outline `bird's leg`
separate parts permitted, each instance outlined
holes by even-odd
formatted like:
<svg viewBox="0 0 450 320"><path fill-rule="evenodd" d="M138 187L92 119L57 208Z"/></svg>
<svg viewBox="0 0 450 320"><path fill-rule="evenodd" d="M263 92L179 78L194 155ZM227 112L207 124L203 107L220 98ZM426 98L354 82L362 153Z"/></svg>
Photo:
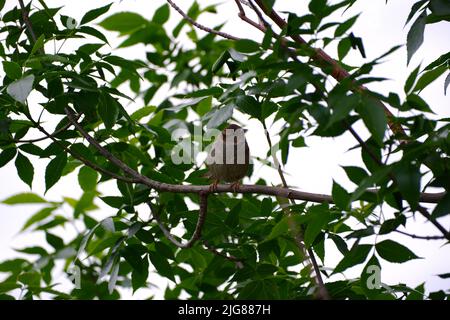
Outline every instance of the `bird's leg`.
<svg viewBox="0 0 450 320"><path fill-rule="evenodd" d="M234 193L238 193L239 189L241 185L239 180L231 184L231 187L234 192Z"/></svg>
<svg viewBox="0 0 450 320"><path fill-rule="evenodd" d="M218 178L217 180L216 178L210 186L209 189L210 192L216 192L217 190L217 186L219 182Z"/></svg>

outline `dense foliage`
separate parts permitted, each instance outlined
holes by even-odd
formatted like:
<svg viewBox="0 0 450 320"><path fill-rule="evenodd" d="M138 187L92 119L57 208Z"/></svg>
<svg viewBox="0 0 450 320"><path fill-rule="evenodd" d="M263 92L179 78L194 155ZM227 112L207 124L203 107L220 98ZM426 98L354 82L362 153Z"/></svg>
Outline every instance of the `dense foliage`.
<svg viewBox="0 0 450 320"><path fill-rule="evenodd" d="M287 25L279 29L270 13L275 1L250 1L248 5L241 4L246 11L257 11L256 23L264 33L261 42L248 39L226 39L212 32L200 31L181 16L173 31L166 28L172 9L169 3L159 7L150 21L136 12L121 12L107 16L111 4L86 12L79 22L46 5L44 0L35 1L6 10L4 0L0 4L2 9L0 55L3 67L0 91L0 168L13 161L20 179L31 187L34 176L33 162L48 161L45 177L46 191L57 186L61 176L76 175L84 194L77 200L68 196L58 201L47 200L38 189L3 199L4 204L42 203L42 208L30 217L22 230L44 233L51 250L38 245L21 249L21 258L0 262L0 298L15 298L19 288L25 300L49 296L61 299L120 299L120 288L132 287L133 291L151 286L153 270L169 282L164 298L278 299L330 298L335 299L420 299L424 298L449 299L449 290L424 294L423 284L415 289L396 283L385 286L375 283L380 260L401 263L418 258L412 249L388 238L397 229L407 230L409 220L420 214L434 224L443 244L450 239L448 227L440 223L450 212L450 120L429 117L431 109L420 95L424 88L446 73L445 89L450 81L450 53L437 53L434 62L424 67L419 65L406 80L403 93L368 91L363 85L385 79L370 76L371 69L400 47L395 47L381 57L358 66L349 66L343 61L350 50L358 50L365 57L363 42L352 29L357 17L335 22L330 16L353 5L356 0L345 0L331 5L325 0L312 0L305 14L283 13ZM345 166L345 172L356 187L349 191L334 181L330 201L292 201L267 195L222 193L209 195L207 216L200 239L190 248L179 248L166 237L152 214L148 217L149 205L169 230L179 226L178 240L189 241L197 225L199 192L161 192L142 183L126 180L131 176L122 168L114 164L69 121L66 110L74 113L82 128L115 157L140 174L152 180L175 185L208 185L204 167L195 162L175 164L171 156L179 142L171 138L176 129L184 128L192 136L211 128L222 128L238 113L257 119L263 124L281 123L277 155L282 166L289 162L289 149L306 147L305 137L338 137L351 132L365 167ZM413 5L408 21L407 36L408 62L422 43L424 28L430 23L449 23L450 5L446 0L422 0ZM145 50L145 59L124 59L108 46L109 31L123 39L119 47ZM333 269L321 267L325 257L325 243L333 243L344 257ZM343 272L356 265L362 265L360 278L328 282L328 276ZM75 285L65 292L56 291L55 271L62 268ZM215 6L201 7L196 2L185 12L194 21L205 12L215 14ZM338 61L319 58L317 48L326 50L333 43L338 43ZM98 221L93 213L103 201L115 211L111 217ZM114 180L119 196L99 192L98 185ZM356 133L351 126L362 121L368 134ZM197 138L182 141L194 150L200 148ZM72 40L79 44L72 52L64 51L64 44ZM276 161L268 150L266 159L253 159L269 165ZM74 224L77 235L69 239L64 232ZM162 91L165 98L159 104L153 101ZM314 271L314 265L322 269L320 278ZM263 177L259 177L257 185L267 185ZM432 202L424 192L435 192ZM393 215L383 216L381 206ZM59 210L69 204L71 211ZM37 98L27 100L30 93Z"/></svg>

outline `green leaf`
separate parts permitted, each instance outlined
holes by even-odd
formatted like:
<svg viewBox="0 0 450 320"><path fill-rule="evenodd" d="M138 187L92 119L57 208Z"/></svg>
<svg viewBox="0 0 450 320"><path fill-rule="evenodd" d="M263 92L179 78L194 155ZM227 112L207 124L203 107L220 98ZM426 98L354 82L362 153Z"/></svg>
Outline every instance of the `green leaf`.
<svg viewBox="0 0 450 320"><path fill-rule="evenodd" d="M235 49L240 52L245 53L252 53L257 51L260 49L260 45L256 42L252 40L248 39L241 39L235 42Z"/></svg>
<svg viewBox="0 0 450 320"><path fill-rule="evenodd" d="M113 31L117 31L123 34L128 33L136 29L144 26L147 24L147 20L140 15L136 13L132 12L121 12L112 15L98 24L106 30Z"/></svg>
<svg viewBox="0 0 450 320"><path fill-rule="evenodd" d="M153 106L145 106L132 113L130 117L132 118L130 119L137 121L149 115L155 111L157 107Z"/></svg>
<svg viewBox="0 0 450 320"><path fill-rule="evenodd" d="M328 104L333 111L333 112L328 122L327 127L328 127L346 118L359 102L359 98L358 95L354 94L347 96L347 95L332 91L328 97Z"/></svg>
<svg viewBox="0 0 450 320"><path fill-rule="evenodd" d="M428 104L419 96L415 94L411 93L411 94L407 96L406 103L409 107L414 109L426 112L430 112L431 113L433 112L430 108Z"/></svg>
<svg viewBox="0 0 450 320"><path fill-rule="evenodd" d="M393 219L389 219L383 222L383 223L380 228L379 233L379 235L388 234L395 230L401 225L404 224L402 225L406 224L406 219L404 215L399 215L397 218Z"/></svg>
<svg viewBox="0 0 450 320"><path fill-rule="evenodd" d="M29 218L25 223L22 228L21 231L23 231L25 230L34 224L43 220L50 216L52 212L57 208L53 207L47 207L40 210Z"/></svg>
<svg viewBox="0 0 450 320"><path fill-rule="evenodd" d="M39 196L33 193L21 193L12 196L2 201L2 203L9 205L22 204L30 204L43 203L47 203L47 201Z"/></svg>
<svg viewBox="0 0 450 320"><path fill-rule="evenodd" d="M428 0L422 0L417 2L411 7L411 8L410 12L408 16L404 26L406 26L408 23L413 17L417 12Z"/></svg>
<svg viewBox="0 0 450 320"><path fill-rule="evenodd" d="M374 139L379 145L383 145L383 140L387 125L387 119L382 105L376 98L366 94L361 94L361 101L359 105L357 105L357 111L361 116L366 126Z"/></svg>
<svg viewBox="0 0 450 320"><path fill-rule="evenodd" d="M448 70L447 66L443 65L440 66L426 72L421 76L417 82L417 83L412 91L414 92L422 90L439 77L447 70Z"/></svg>
<svg viewBox="0 0 450 320"><path fill-rule="evenodd" d="M438 218L446 215L450 213L450 194L448 191L443 198L442 198L434 209L432 213L432 215L434 218Z"/></svg>
<svg viewBox="0 0 450 320"><path fill-rule="evenodd" d="M79 259L80 256L83 251L85 250L86 246L89 242L97 228L101 225L98 222L95 226L84 235L80 243L77 254L75 258L75 260Z"/></svg>
<svg viewBox="0 0 450 320"><path fill-rule="evenodd" d="M81 213L91 208L93 208L93 201L96 195L94 191L85 191L81 197L78 201L75 206L74 214L77 218L80 213Z"/></svg>
<svg viewBox="0 0 450 320"><path fill-rule="evenodd" d="M257 100L254 97L246 95L239 95L236 100L236 104L240 110L241 111L249 115L254 118L260 119L261 117L261 106Z"/></svg>
<svg viewBox="0 0 450 320"><path fill-rule="evenodd" d="M408 164L400 164L394 168L394 172L397 182L398 187L402 195L408 202L410 206L414 209L418 204L420 194L421 176L420 169L416 166Z"/></svg>
<svg viewBox="0 0 450 320"><path fill-rule="evenodd" d="M349 38L347 37L339 41L338 46L338 56L340 61L342 61L348 53L350 50L351 46L351 42Z"/></svg>
<svg viewBox="0 0 450 320"><path fill-rule="evenodd" d="M48 82L48 88L47 92L48 98L54 98L64 93L64 88L62 82L60 78L56 78L49 81Z"/></svg>
<svg viewBox="0 0 450 320"><path fill-rule="evenodd" d="M218 72L230 57L230 54L228 50L226 50L222 52L222 53L219 57L214 63L212 67L212 73L214 74Z"/></svg>
<svg viewBox="0 0 450 320"><path fill-rule="evenodd" d="M21 180L30 186L31 189L32 185L34 174L34 169L32 164L29 159L19 152L16 159L15 164L17 171L18 174Z"/></svg>
<svg viewBox="0 0 450 320"><path fill-rule="evenodd" d="M109 95L107 94L102 94L99 102L98 111L99 115L103 121L107 129L111 129L115 124L117 120L119 113L119 107L117 101Z"/></svg>
<svg viewBox="0 0 450 320"><path fill-rule="evenodd" d="M423 42L423 35L425 27L427 15L424 10L418 17L413 24L410 29L407 35L407 65L410 61L415 52L417 51Z"/></svg>
<svg viewBox="0 0 450 320"><path fill-rule="evenodd" d="M36 41L34 44L32 49L30 53L30 56L32 56L39 50L44 47L45 41L45 34L42 34Z"/></svg>
<svg viewBox="0 0 450 320"><path fill-rule="evenodd" d="M7 89L7 93L15 100L21 103L25 103L27 99L33 88L34 79L35 79L34 75L29 75L14 82L8 85Z"/></svg>
<svg viewBox="0 0 450 320"><path fill-rule="evenodd" d="M17 282L3 282L1 283L0 284L0 293L3 293L11 291L15 289L17 289L21 287L21 285L16 283ZM0 299L1 300L2 300L1 296Z"/></svg>
<svg viewBox="0 0 450 320"><path fill-rule="evenodd" d="M63 239L57 236L47 232L46 235L46 239L47 243L51 245L55 250L59 250L63 248L64 247L64 243Z"/></svg>
<svg viewBox="0 0 450 320"><path fill-rule="evenodd" d="M6 74L10 79L15 80L20 79L22 75L22 70L20 66L16 63L11 61L2 61L3 69Z"/></svg>
<svg viewBox="0 0 450 320"><path fill-rule="evenodd" d="M402 263L414 259L420 258L417 256L410 250L406 247L394 241L390 240L384 240L384 241L377 243L375 247L378 254L384 259L390 262L398 263Z"/></svg>
<svg viewBox="0 0 450 320"><path fill-rule="evenodd" d="M267 100L263 102L262 107L261 115L262 119L263 120L267 118L275 112L277 111L279 106L275 103L271 101Z"/></svg>
<svg viewBox="0 0 450 320"><path fill-rule="evenodd" d="M335 268L333 273L338 273L343 271L349 268L357 265L362 263L366 260L367 256L372 248L372 245L368 245L364 244L362 245L357 245L352 248L344 257L338 264Z"/></svg>
<svg viewBox="0 0 450 320"><path fill-rule="evenodd" d="M133 269L131 277L132 279L132 284L133 292L134 292L138 289L146 286L146 281L148 277L149 271L148 273L149 268L149 264L147 256L145 256L142 260L141 264L142 266L142 270L134 269Z"/></svg>
<svg viewBox="0 0 450 320"><path fill-rule="evenodd" d="M109 294L112 294L116 285L117 279L118 279L120 264L118 260L113 266L112 269L108 283L108 290Z"/></svg>
<svg viewBox="0 0 450 320"><path fill-rule="evenodd" d="M155 252L150 252L149 256L151 262L160 275L164 276L175 282L175 279L174 274L172 268L165 257L161 256L159 253Z"/></svg>
<svg viewBox="0 0 450 320"><path fill-rule="evenodd" d="M233 228L232 229L237 227L239 223L239 215L242 209L242 204L240 201L238 204L233 207L227 215L226 219L225 220L225 224L231 228Z"/></svg>
<svg viewBox="0 0 450 320"><path fill-rule="evenodd" d="M29 272L25 272L19 275L18 277L18 281L26 285L30 286L34 286L38 287L40 283L41 277L39 273L35 271L31 271Z"/></svg>
<svg viewBox="0 0 450 320"><path fill-rule="evenodd" d="M92 245L89 246L88 251L89 255L87 256L92 256L97 254L97 253L101 252L107 248L110 248L114 246L119 241L124 239L124 236L120 233L114 233L110 236L105 238L91 246Z"/></svg>
<svg viewBox="0 0 450 320"><path fill-rule="evenodd" d="M17 153L17 149L15 148L7 148L0 153L0 168L1 168L7 164L15 157Z"/></svg>
<svg viewBox="0 0 450 320"><path fill-rule="evenodd" d="M307 214L310 219L307 224L304 237L305 246L310 247L314 242L314 241L321 231L327 224L330 220L330 217L327 207L321 205L318 206L314 206L309 208Z"/></svg>
<svg viewBox="0 0 450 320"><path fill-rule="evenodd" d="M348 210L350 203L350 194L341 186L333 180L332 195L333 200L336 205L341 209L344 210Z"/></svg>
<svg viewBox="0 0 450 320"><path fill-rule="evenodd" d="M66 166L67 162L67 154L64 152L58 155L48 163L45 173L45 176L46 192L54 185L58 182L62 175L64 167Z"/></svg>
<svg viewBox="0 0 450 320"><path fill-rule="evenodd" d="M363 180L364 179L370 175L362 168L353 166L344 166L343 168L345 171L348 177L351 181L357 185L359 185Z"/></svg>
<svg viewBox="0 0 450 320"><path fill-rule="evenodd" d="M430 0L429 8L435 15L446 16L446 15L450 15L450 4L448 0Z"/></svg>
<svg viewBox="0 0 450 320"><path fill-rule="evenodd" d="M358 19L359 15L357 15L349 19L344 22L339 24L335 31L334 37L340 37L353 26L357 19Z"/></svg>
<svg viewBox="0 0 450 320"><path fill-rule="evenodd" d="M89 167L85 166L79 170L78 177L78 182L83 191L88 191L95 190L97 184L98 174L96 171Z"/></svg>
<svg viewBox="0 0 450 320"><path fill-rule="evenodd" d="M439 66L447 63L450 59L450 52L446 52L448 53L443 54L440 56L435 60L426 66L424 70L425 71L433 69Z"/></svg>
<svg viewBox="0 0 450 320"><path fill-rule="evenodd" d="M286 217L285 217L279 221L272 229L270 233L266 239L263 241L269 241L287 233L289 228L288 222L288 218Z"/></svg>
<svg viewBox="0 0 450 320"><path fill-rule="evenodd" d="M408 77L405 83L404 90L405 93L408 94L410 93L413 86L416 80L420 69L420 65L418 65Z"/></svg>
<svg viewBox="0 0 450 320"><path fill-rule="evenodd" d="M447 87L449 86L450 82L450 72L445 79L444 84L444 95L446 95Z"/></svg>
<svg viewBox="0 0 450 320"><path fill-rule="evenodd" d="M223 93L223 89L214 86L207 89L202 89L195 91L192 92L185 95L185 98L195 98L213 96L217 97L219 96Z"/></svg>
<svg viewBox="0 0 450 320"><path fill-rule="evenodd" d="M378 291L378 287L381 275L376 272L381 271L381 266L375 254L373 254L364 267L360 277L360 282L362 286L362 289L369 299L376 299Z"/></svg>
<svg viewBox="0 0 450 320"><path fill-rule="evenodd" d="M216 128L220 126L222 124L230 119L233 113L234 107L232 104L229 104L224 107L217 109L216 109L211 118L208 122L207 124L207 128Z"/></svg>
<svg viewBox="0 0 450 320"><path fill-rule="evenodd" d="M346 241L339 236L335 234L330 233L329 235L328 233L329 238L334 242L337 248L341 253L341 254L345 256L349 252Z"/></svg>
<svg viewBox="0 0 450 320"><path fill-rule="evenodd" d="M280 299L280 291L274 280L270 279L265 279L263 280L253 280L248 282L239 292L238 299L247 299L266 300L271 299L275 300Z"/></svg>
<svg viewBox="0 0 450 320"><path fill-rule="evenodd" d="M171 247L164 243L159 241L160 242L155 242L155 250L159 253L160 253L165 257L172 260L176 260L175 259L174 253ZM192 252L192 249L191 250Z"/></svg>
<svg viewBox="0 0 450 320"><path fill-rule="evenodd" d="M443 279L449 279L450 277L450 273L446 273L444 274L439 274L438 276Z"/></svg>
<svg viewBox="0 0 450 320"><path fill-rule="evenodd" d="M18 258L16 259L8 260L0 262L0 272L9 272L18 273L22 271L23 271L24 267L30 264L28 261L23 259Z"/></svg>
<svg viewBox="0 0 450 320"><path fill-rule="evenodd" d="M94 20L105 13L109 10L112 4L113 3L108 4L108 5L98 8L88 11L82 18L80 24L82 25Z"/></svg>
<svg viewBox="0 0 450 320"><path fill-rule="evenodd" d="M152 21L158 24L162 25L168 21L170 16L170 9L168 5L169 4L164 4L156 10L153 16Z"/></svg>
<svg viewBox="0 0 450 320"><path fill-rule="evenodd" d="M108 43L108 41L105 35L96 29L88 26L83 26L79 28L79 32L82 33L84 33L90 35L99 39L105 43Z"/></svg>

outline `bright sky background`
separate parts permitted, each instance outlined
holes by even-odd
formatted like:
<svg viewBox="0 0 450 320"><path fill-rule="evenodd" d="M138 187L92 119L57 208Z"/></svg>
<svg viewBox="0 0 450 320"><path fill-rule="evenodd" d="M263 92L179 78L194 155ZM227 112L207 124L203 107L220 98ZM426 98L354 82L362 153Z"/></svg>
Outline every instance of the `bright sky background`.
<svg viewBox="0 0 450 320"><path fill-rule="evenodd" d="M356 188L346 177L341 165L361 165L358 152L346 152L356 143L349 135L335 139L306 138L309 148L291 149L288 164L285 169L289 185L304 191L330 194L333 178L350 191ZM341 21L358 13L362 13L352 30L363 39L368 61L382 54L395 45L406 43L406 29L404 25L411 6L416 1L390 1L386 5L384 0L360 1L345 13L344 17L335 16L335 20ZM450 288L450 279L444 281L435 275L449 272L450 246L442 247L443 241L414 240L401 235L396 235L390 238L397 240L410 248L423 259L410 261L403 264L394 264L383 262L382 281L389 284L402 282L414 287L425 281L427 291ZM450 32L449 23L441 23L426 26L424 43L412 60L409 69L406 65L406 46L387 58L384 64L377 66L372 75L392 79L369 87L386 95L392 91L402 95L404 81L409 74L420 62L423 66L434 60L441 54L450 50ZM45 243L43 233L38 235L29 233L18 235L19 230L27 219L38 210L39 206L10 207L0 204L0 261L18 255L11 249ZM219 7L220 15L203 14L199 21L203 24L212 27L224 21L229 21L222 30L241 38L261 39L260 32L241 21L238 16L233 0L224 0ZM450 96L444 96L443 89L444 77L442 76L422 92L424 97L439 118L450 117ZM11 163L0 169L0 201L16 193L29 191L28 187L18 178L14 164ZM107 1L94 0L86 1L60 1L53 0L45 2L51 7L63 6L61 13L71 16L79 21L86 11L105 5ZM132 11L137 12L150 19L154 12L164 1L127 0L115 3L109 13L123 11ZM46 194L46 198L58 201L64 196L76 198L82 194L76 182L76 176L72 174L64 178ZM261 139L262 129L257 121L245 121L249 130L247 134L252 155L265 155L268 145ZM424 235L435 235L439 232L418 215L415 222L408 221L408 232ZM35 177L32 191L42 195L44 190L44 176L46 161L38 161L34 157ZM278 0L276 8L280 11L293 10L300 14L306 12L307 1L288 1ZM256 166L250 183L262 177L275 184L280 183L278 176L273 170ZM325 267L334 267L342 256L335 250L334 245L328 245ZM121 50L116 53L130 59L146 57L144 47L141 52L134 47L130 50ZM364 62L357 51L349 53L346 63L355 66ZM98 212L97 217L107 217L115 212L98 201L97 203L102 209ZM345 272L347 277L359 276L362 266L357 266ZM116 192L109 183L99 189L106 195L112 195ZM170 30L181 17L172 10L169 25ZM151 274L148 281L164 287L164 283L158 276ZM178 5L186 9L192 4L191 0L177 0ZM336 49L331 45L324 50L333 57L337 57ZM69 51L77 46L77 42L67 42L63 51ZM147 297L148 292L140 289L133 298ZM109 34L113 49L120 41L116 39L114 34ZM198 0L202 7L219 1ZM162 298L162 290L152 290L156 298ZM30 104L37 103L39 98L31 96L29 100ZM442 222L445 226L450 226L450 220L447 216ZM59 230L64 234L73 235L74 230ZM10 1L6 5L7 9L17 3ZM131 110L142 107L138 102ZM131 297L131 292L126 291L124 296ZM270 130L276 132L277 125ZM365 131L360 125L357 130ZM388 216L393 213L385 212Z"/></svg>

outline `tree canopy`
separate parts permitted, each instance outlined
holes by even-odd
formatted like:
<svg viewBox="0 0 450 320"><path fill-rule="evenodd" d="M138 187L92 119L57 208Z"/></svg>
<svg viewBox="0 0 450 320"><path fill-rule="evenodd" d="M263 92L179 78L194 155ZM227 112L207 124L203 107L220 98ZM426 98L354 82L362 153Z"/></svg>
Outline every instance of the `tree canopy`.
<svg viewBox="0 0 450 320"><path fill-rule="evenodd" d="M47 243L17 249L18 257L0 262L0 298L120 299L124 288L152 288L155 273L166 280L165 299L449 299L450 289L426 293L424 283L414 288L401 283L384 284L381 280L382 261L401 264L419 258L414 249L391 238L394 233L422 241L436 241L446 246L450 238L449 222L450 206L450 120L436 115L421 94L433 82L442 83L443 100L450 82L450 52L436 52L432 63L415 67L404 83L404 92L377 92L366 87L387 79L371 75L373 69L403 47L401 43L375 59L366 59L363 37L354 26L359 16L347 18L343 15L357 0L310 0L307 13L279 12L275 0L231 1L243 25L256 35L250 39L222 31L224 26L199 24L199 16L223 14L213 5L205 6L194 1L190 8L171 0L156 9L151 20L134 11L109 12L113 3L84 12L80 22L47 5L45 0L23 2L9 7L1 0L0 47L2 66L0 93L0 168L13 162L19 178L32 189L36 162L45 162L45 190L31 190L1 199L5 205L39 204L42 208L32 213L20 232L43 234ZM254 164L271 167L279 176L281 185L270 185L263 176L257 176L254 184L242 184L236 192L230 184L220 184L213 192L200 156L213 140L210 131L255 118L266 131L266 158L253 158ZM352 138L362 165L342 166L354 187L350 190L335 180L328 195L301 191L287 184L284 167L291 159L288 155L293 148L308 148L307 138L337 139L347 134ZM409 64L424 40L424 31L429 25L450 22L450 2L445 0L423 0L413 3L404 31L407 49L404 64ZM48 199L45 192L60 185L62 176L75 176L83 195L75 199L67 189L62 199ZM418 216L427 221L436 231L432 234L415 234L407 229ZM331 245L341 254L336 265L324 264ZM354 66L345 59L351 50L358 52L365 62ZM145 58L120 56L122 48L145 52ZM100 205L109 207L111 215L101 220L95 217ZM74 285L58 286L57 271ZM347 270L358 265L359 277L345 277ZM109 46L112 35L122 40L117 48ZM168 28L169 19L179 19L174 28ZM67 43L75 43L73 50L65 50ZM446 280L450 273L436 275Z"/></svg>

